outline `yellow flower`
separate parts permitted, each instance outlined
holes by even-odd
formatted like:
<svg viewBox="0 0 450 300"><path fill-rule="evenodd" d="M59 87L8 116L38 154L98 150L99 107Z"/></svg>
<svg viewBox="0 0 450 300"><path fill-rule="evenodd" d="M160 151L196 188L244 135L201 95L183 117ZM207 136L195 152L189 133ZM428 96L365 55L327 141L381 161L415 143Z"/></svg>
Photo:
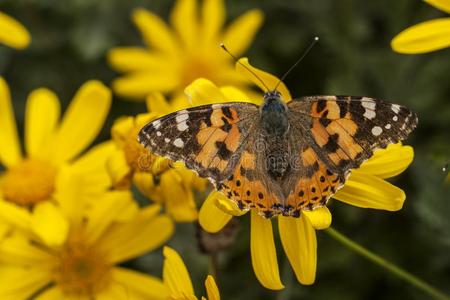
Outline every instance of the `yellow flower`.
<svg viewBox="0 0 450 300"><path fill-rule="evenodd" d="M401 209L406 196L403 191L383 179L402 173L413 160L413 150L410 146L390 145L387 149L376 151L373 157L366 162L358 169L353 171L345 186L334 195L336 199L355 206L393 211ZM303 284L312 284L315 280L317 257L317 250L316 231L329 227L331 223L331 214L326 206L309 212L304 210L299 218L286 217L282 216L277 217L279 232L283 248L296 275L298 281ZM277 290L284 287L280 279L277 258L272 229L272 220L263 219L252 209L251 214L251 251L252 263L256 276L263 286L270 289ZM212 192L208 197L200 210L199 221L203 228L209 232L216 232L223 228L233 216L239 216L244 214L236 205L219 192ZM212 83L203 79L196 81L186 89L186 93L194 100L201 101L202 98L210 98L213 94L217 99L220 95L224 102L233 99L249 99L247 98L233 98L235 95L227 95L228 89L219 89ZM276 77L252 67L245 58L240 61L253 70L269 87L273 87L279 81ZM284 84L280 84L279 90L286 101L291 100L291 96ZM242 66L237 65L238 72L248 73ZM256 84L261 85L259 81L252 77Z"/></svg>
<svg viewBox="0 0 450 300"><path fill-rule="evenodd" d="M0 174L0 208L15 206L25 214L29 213L36 204L47 201L56 201L70 191L71 187L67 183L67 175L72 174L81 174L76 182L80 197L86 197L102 192L111 186L110 180L105 168L106 158L113 149L112 143L104 143L97 146L80 156L96 137L102 126L109 110L111 99L111 93L104 85L97 81L91 81L84 84L79 90L65 113L64 117L60 121L60 105L57 96L50 90L43 88L37 89L29 95L26 106L25 119L25 147L26 154L22 154L8 87L5 81L0 76L0 163L7 169Z"/></svg>
<svg viewBox="0 0 450 300"><path fill-rule="evenodd" d="M25 27L16 20L9 16L1 12L0 13L0 42L8 46L18 49L23 49L27 47L31 42L31 38L29 33Z"/></svg>
<svg viewBox="0 0 450 300"><path fill-rule="evenodd" d="M260 10L251 10L235 20L227 27L223 29L225 18L224 0L204 0L200 10L197 0L177 0L170 16L171 28L158 16L144 9L137 9L133 14L133 21L139 29L148 48L132 47L120 47L111 50L109 54L109 62L114 69L126 75L113 81L113 88L116 93L122 96L142 99L151 92L157 91L168 93L180 94L186 86L199 77L207 78L220 85L227 84L242 85L246 80L235 74L232 59L219 48L220 41L226 43L235 55L240 55L248 48L263 20L263 16Z"/></svg>
<svg viewBox="0 0 450 300"><path fill-rule="evenodd" d="M152 119L186 107L187 103L186 97L180 97L169 104L161 93L153 93L148 98L149 109L150 113L142 114L135 117L124 117L117 120L112 129L112 136L116 147L114 153L107 162L108 170L113 180L115 187L119 189L128 189L132 183L146 196L157 203L165 204L168 214L173 217L175 221L182 222L194 221L199 216L194 199L194 190L204 190L207 181L200 178L191 171L187 169L180 163L171 164L169 160L154 155L137 142L137 136L140 129Z"/></svg>
<svg viewBox="0 0 450 300"><path fill-rule="evenodd" d="M416 54L425 53L442 49L450 46L450 17L445 17L420 23L408 28L400 33L391 41L391 45L394 51L406 54ZM440 10L450 13L450 0L424 0L424 1Z"/></svg>
<svg viewBox="0 0 450 300"><path fill-rule="evenodd" d="M159 214L160 208L157 204L140 210L133 200L130 191L117 191L107 192L89 200L89 209L84 205L79 205L78 194L76 190L63 197L57 205L49 202L42 202L36 205L34 215L27 215L16 207L11 207L6 212L2 210L0 214L10 214L16 217L11 220L15 228L21 230L9 235L0 243L0 298L5 300L40 299L167 299L168 291L161 279L117 266L122 262L129 260L157 248L167 241L173 232L173 224L170 218Z"/></svg>
<svg viewBox="0 0 450 300"><path fill-rule="evenodd" d="M186 267L182 259L174 249L166 246L163 251L165 259L163 269L163 280L169 291L169 298L176 300L194 300L198 299L194 293L193 285ZM220 300L220 294L214 278L210 275L208 275L205 284L207 295L209 300ZM201 298L206 300L204 297Z"/></svg>

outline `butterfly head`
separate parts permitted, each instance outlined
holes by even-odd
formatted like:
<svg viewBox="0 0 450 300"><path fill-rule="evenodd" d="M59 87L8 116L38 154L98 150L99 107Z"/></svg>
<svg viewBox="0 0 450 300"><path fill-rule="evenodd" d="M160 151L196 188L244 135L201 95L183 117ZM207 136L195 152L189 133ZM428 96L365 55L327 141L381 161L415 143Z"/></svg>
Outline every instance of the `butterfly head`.
<svg viewBox="0 0 450 300"><path fill-rule="evenodd" d="M273 101L277 101L277 100L281 101L281 93L279 91L275 90L270 90L266 92L265 91L263 98L265 103Z"/></svg>

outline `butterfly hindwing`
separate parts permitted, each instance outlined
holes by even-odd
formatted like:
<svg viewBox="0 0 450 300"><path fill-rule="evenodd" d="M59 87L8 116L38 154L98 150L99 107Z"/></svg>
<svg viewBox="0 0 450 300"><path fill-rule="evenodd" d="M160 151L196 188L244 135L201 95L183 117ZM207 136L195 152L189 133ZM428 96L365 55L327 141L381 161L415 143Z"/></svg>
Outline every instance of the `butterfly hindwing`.
<svg viewBox="0 0 450 300"><path fill-rule="evenodd" d="M232 156L239 156L239 147L244 143L247 134L246 129L250 120L258 111L257 105L240 102L230 102L230 103L206 105L181 110L154 120L142 128L138 136L138 140L153 153L170 158L175 161L183 161L187 167L196 171L200 176L209 178L215 184L226 176L232 167L231 163L236 160Z"/></svg>

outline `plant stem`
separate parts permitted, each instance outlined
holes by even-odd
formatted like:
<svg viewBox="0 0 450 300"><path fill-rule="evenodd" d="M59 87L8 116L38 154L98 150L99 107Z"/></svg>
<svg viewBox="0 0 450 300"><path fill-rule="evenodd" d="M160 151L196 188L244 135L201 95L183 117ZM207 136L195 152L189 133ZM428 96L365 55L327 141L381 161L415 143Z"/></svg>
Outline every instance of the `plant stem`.
<svg viewBox="0 0 450 300"><path fill-rule="evenodd" d="M348 238L333 228L329 227L331 228L326 229L325 232L351 250L380 266L419 289L431 296L435 299L444 300L449 300L450 297L422 280L397 266L372 252L353 241Z"/></svg>

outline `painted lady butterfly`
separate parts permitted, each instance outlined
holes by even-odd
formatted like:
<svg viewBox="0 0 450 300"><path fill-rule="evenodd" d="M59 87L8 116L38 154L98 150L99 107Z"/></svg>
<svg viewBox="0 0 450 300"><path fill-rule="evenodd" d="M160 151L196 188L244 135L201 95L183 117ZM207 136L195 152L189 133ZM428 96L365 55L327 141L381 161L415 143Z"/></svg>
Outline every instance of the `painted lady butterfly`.
<svg viewBox="0 0 450 300"><path fill-rule="evenodd" d="M141 130L138 137L139 142L155 154L168 157L175 161L183 161L187 167L194 170L202 177L209 178L216 188L238 204L241 210L257 209L261 215L267 218L280 214L299 218L301 210L310 210L326 205L327 200L343 186L351 170L358 167L373 154L374 150L405 139L418 123L417 116L406 107L366 97L334 96L313 96L300 98L286 103L282 101L280 93L276 90L264 93L264 103L260 106L244 102L234 102L200 106L178 111L152 121Z"/></svg>

